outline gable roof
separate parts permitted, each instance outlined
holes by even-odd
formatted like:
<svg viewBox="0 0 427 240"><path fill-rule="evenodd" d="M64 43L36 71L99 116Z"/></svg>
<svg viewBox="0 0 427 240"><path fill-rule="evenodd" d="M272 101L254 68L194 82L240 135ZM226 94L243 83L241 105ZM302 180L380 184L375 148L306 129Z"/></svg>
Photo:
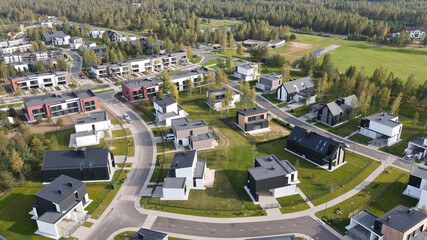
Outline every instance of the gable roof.
<svg viewBox="0 0 427 240"><path fill-rule="evenodd" d="M388 212L384 214L375 221L377 221L401 232L405 232L407 231L419 223L427 218L426 214L413 208L409 208L403 205L399 205L394 208Z"/></svg>
<svg viewBox="0 0 427 240"><path fill-rule="evenodd" d="M334 139L325 137L315 132L310 131L304 128L298 127L300 126L295 126L291 133L287 138L292 141L297 142L301 145L323 155L324 157L329 158L334 155L338 148L343 145L339 142L335 141Z"/></svg>
<svg viewBox="0 0 427 240"><path fill-rule="evenodd" d="M73 195L75 191L77 191L80 187L84 185L84 183L78 180L65 175L61 175L49 184L36 193L35 196L42 198L53 203L59 204L65 200L68 196ZM59 191L57 190L61 190L61 194Z"/></svg>
<svg viewBox="0 0 427 240"><path fill-rule="evenodd" d="M63 38L70 35L65 34L63 31L57 31L55 32L50 32L42 34L43 38L47 40L45 41L50 41L54 38Z"/></svg>
<svg viewBox="0 0 427 240"><path fill-rule="evenodd" d="M253 107L255 108L246 109L237 111L236 113L239 114L246 116L252 115L265 113L268 112L268 111L260 107Z"/></svg>
<svg viewBox="0 0 427 240"><path fill-rule="evenodd" d="M76 151L72 150L58 151L45 151L43 163L42 170L54 170L69 169L90 168L104 167L108 165L108 154L111 152L107 149L103 148L88 148Z"/></svg>
<svg viewBox="0 0 427 240"><path fill-rule="evenodd" d="M305 77L303 78L298 79L294 80L290 80L292 81L282 83L282 85L289 94L297 92L297 90L298 88L298 91L305 90L314 87L314 84L311 78L312 77Z"/></svg>
<svg viewBox="0 0 427 240"><path fill-rule="evenodd" d="M358 99L354 94L344 98L339 98L335 101L327 104L326 105L330 111L333 116L339 115L339 114L343 112L348 111L354 108L354 106L352 106L353 102L358 103Z"/></svg>
<svg viewBox="0 0 427 240"><path fill-rule="evenodd" d="M166 97L160 98L158 99L153 102L162 107L165 107L176 103L176 101L175 101L171 98L168 96L164 96Z"/></svg>

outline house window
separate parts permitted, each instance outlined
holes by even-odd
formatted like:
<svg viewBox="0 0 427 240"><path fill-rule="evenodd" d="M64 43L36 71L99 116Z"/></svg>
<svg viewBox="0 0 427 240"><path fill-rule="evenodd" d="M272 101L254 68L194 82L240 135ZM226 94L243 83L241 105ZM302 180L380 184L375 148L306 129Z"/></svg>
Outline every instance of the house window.
<svg viewBox="0 0 427 240"><path fill-rule="evenodd" d="M75 194L75 198L78 199L78 192L76 190Z"/></svg>
<svg viewBox="0 0 427 240"><path fill-rule="evenodd" d="M193 130L190 130L190 136L193 136Z"/></svg>
<svg viewBox="0 0 427 240"><path fill-rule="evenodd" d="M248 120L248 122L255 121L256 120L256 116L252 116L254 117L249 117Z"/></svg>
<svg viewBox="0 0 427 240"><path fill-rule="evenodd" d="M264 115L260 115L260 119L264 119Z"/></svg>

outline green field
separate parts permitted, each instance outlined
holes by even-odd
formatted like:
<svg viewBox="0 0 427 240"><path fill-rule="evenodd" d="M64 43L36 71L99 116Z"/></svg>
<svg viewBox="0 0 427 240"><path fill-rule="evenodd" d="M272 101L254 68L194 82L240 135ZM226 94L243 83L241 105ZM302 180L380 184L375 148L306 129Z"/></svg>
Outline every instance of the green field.
<svg viewBox="0 0 427 240"><path fill-rule="evenodd" d="M341 47L329 52L335 65L339 71L343 71L351 65L355 65L360 69L363 65L367 74L371 75L375 69L382 65L386 70L394 72L395 76L399 77L404 81L408 78L410 74L415 74L416 80L419 82L425 81L425 65L427 62L427 49L423 48L398 48L387 46L372 44L367 42L343 40L339 37L325 37L310 35L296 33L296 43L311 44L303 47L306 48L292 53L288 56L290 60L294 60L304 55L307 51L311 52L320 48L323 48L333 44L341 45ZM291 50L290 43L286 43L287 46L272 50L272 52L287 53Z"/></svg>
<svg viewBox="0 0 427 240"><path fill-rule="evenodd" d="M210 23L201 23L200 25L200 29L206 29L222 27L227 26L232 26L233 24L233 23L221 21L212 21L211 19Z"/></svg>

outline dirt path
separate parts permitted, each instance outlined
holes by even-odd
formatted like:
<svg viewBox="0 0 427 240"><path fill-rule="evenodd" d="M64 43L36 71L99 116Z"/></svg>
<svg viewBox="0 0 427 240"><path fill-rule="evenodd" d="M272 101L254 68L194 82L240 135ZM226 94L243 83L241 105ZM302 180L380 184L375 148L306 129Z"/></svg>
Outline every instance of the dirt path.
<svg viewBox="0 0 427 240"><path fill-rule="evenodd" d="M290 42L289 45L292 46L292 47L289 52L285 53L281 53L281 55L289 56L293 56L292 54L301 50L308 49L312 47L312 44L303 43L295 42ZM293 57L297 57L299 56L295 56Z"/></svg>
<svg viewBox="0 0 427 240"><path fill-rule="evenodd" d="M212 126L212 128L215 132L218 137L219 137L221 141L219 141L219 146L214 149L216 150L226 148L230 145L230 140L222 134L222 133L217 126Z"/></svg>

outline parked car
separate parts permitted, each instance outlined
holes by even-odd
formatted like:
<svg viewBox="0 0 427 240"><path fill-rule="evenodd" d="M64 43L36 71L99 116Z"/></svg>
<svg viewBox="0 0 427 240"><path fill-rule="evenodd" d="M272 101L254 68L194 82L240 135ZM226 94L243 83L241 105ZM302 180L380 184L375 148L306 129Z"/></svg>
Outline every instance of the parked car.
<svg viewBox="0 0 427 240"><path fill-rule="evenodd" d="M128 121L129 119L130 121L130 118L128 114L126 113L124 113L123 116L124 120Z"/></svg>
<svg viewBox="0 0 427 240"><path fill-rule="evenodd" d="M80 78L84 79L85 77L85 75L81 72L79 75Z"/></svg>
<svg viewBox="0 0 427 240"><path fill-rule="evenodd" d="M174 140L174 134L173 133L170 133L166 134L163 138L165 139L163 140L170 141Z"/></svg>
<svg viewBox="0 0 427 240"><path fill-rule="evenodd" d="M350 145L347 143L343 141L342 142L343 146L346 148L350 148Z"/></svg>
<svg viewBox="0 0 427 240"><path fill-rule="evenodd" d="M129 117L129 119L127 119L127 123L130 123L128 124L132 123L132 121Z"/></svg>

